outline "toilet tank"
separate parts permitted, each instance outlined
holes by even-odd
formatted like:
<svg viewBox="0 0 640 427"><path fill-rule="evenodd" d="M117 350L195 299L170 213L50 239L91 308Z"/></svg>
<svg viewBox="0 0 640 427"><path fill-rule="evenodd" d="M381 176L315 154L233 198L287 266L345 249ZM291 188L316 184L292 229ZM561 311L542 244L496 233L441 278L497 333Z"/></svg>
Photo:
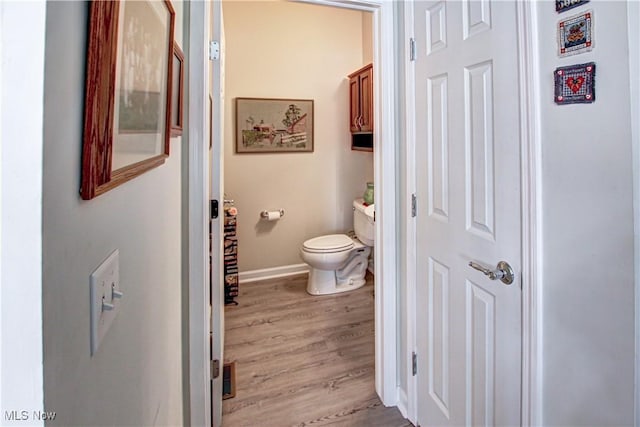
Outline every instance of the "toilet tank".
<svg viewBox="0 0 640 427"><path fill-rule="evenodd" d="M368 246L374 246L375 229L374 222L374 205L365 206L363 198L355 199L353 203L354 209L354 229L357 237L362 243Z"/></svg>

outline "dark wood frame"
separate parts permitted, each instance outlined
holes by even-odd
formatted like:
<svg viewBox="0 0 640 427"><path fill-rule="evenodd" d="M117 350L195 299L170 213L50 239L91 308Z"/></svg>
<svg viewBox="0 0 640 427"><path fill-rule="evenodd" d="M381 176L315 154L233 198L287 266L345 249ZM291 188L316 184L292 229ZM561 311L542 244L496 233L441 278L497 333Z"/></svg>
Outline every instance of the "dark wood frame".
<svg viewBox="0 0 640 427"><path fill-rule="evenodd" d="M164 152L148 159L112 171L112 157L114 129L115 104L116 100L115 85L117 69L119 9L121 3L129 0L103 1L91 1L87 55L84 134L82 161L82 180L80 192L82 199L89 200L164 163L169 154L170 134L170 101L172 77L173 45L174 38L175 12L169 0L164 0L169 16L167 56L167 93L164 129Z"/></svg>
<svg viewBox="0 0 640 427"><path fill-rule="evenodd" d="M271 98L244 98L238 97L235 101L235 153L240 154L285 153L310 153L314 152L314 129L315 125L314 108L314 99ZM240 104L244 104L242 108L246 108L253 103L291 104L305 103L308 111L302 116L307 116L307 119L310 123L310 129L305 132L309 138L309 147L304 149L271 148L267 148L256 150L247 149L242 147L243 144L242 139L243 124L239 122L243 119L240 115ZM261 118L257 113L256 120ZM253 108L257 108L255 105Z"/></svg>
<svg viewBox="0 0 640 427"><path fill-rule="evenodd" d="M174 67L175 69L175 60L179 64L176 70L171 71L177 71L177 75L173 74L172 77L172 91L176 85L178 86L177 99L173 99L173 95L172 93L171 112L171 136L180 136L183 132L183 96L184 74L184 55L178 44L174 41L173 55ZM174 109L178 110L177 114L174 121Z"/></svg>

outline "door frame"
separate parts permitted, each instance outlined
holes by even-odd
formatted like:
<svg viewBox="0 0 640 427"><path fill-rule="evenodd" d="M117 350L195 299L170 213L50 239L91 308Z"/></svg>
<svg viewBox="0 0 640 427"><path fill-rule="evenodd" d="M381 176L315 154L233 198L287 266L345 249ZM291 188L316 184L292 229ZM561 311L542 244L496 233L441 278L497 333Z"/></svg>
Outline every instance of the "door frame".
<svg viewBox="0 0 640 427"><path fill-rule="evenodd" d="M222 368L224 361L224 341L225 331L224 300L224 266L223 259L224 255L223 242L224 215L222 206L224 201L224 174L223 170L224 154L224 104L223 91L224 43L222 5L221 1L209 2L209 40L219 41L219 59L207 61L210 66L210 70L207 76L211 78L209 86L212 111L209 112L212 124L210 128L213 134L208 136L213 142L208 152L210 176L209 181L211 199L219 201L220 211L218 218L211 220L211 228L213 232L211 239L211 272L212 312L210 318L210 329L213 333L211 352L211 360L219 360ZM223 374L212 380L211 410L213 427L222 425L222 400Z"/></svg>
<svg viewBox="0 0 640 427"><path fill-rule="evenodd" d="M635 427L640 427L640 416L638 412L640 407L640 121L636 118L640 117L640 82L632 77L640 74L640 52L636 49L629 49L630 95L631 126L633 174L634 235L634 255L635 321L635 366L634 407L634 423ZM637 46L640 42L640 34L636 31L640 23L640 3L633 1L627 1L627 18L628 40L629 46Z"/></svg>
<svg viewBox="0 0 640 427"><path fill-rule="evenodd" d="M209 275L209 154L208 145L209 121L207 116L209 91L209 64L208 53L209 15L209 2L191 1L188 6L189 26L187 66L187 86L188 99L186 139L184 141L188 143L188 192L187 208L188 220L188 254L186 258L188 265L188 371L189 383L183 393L187 395L188 409L185 404L185 425L200 426L211 426L211 397L210 382L211 374L209 340L209 300L210 296Z"/></svg>
<svg viewBox="0 0 640 427"><path fill-rule="evenodd" d="M2 364L2 377L0 381L0 416L4 417L5 411L38 411L44 409L43 300L43 257L42 250L44 113L45 49L47 6L44 0L28 2L0 2L0 140L0 314L0 345ZM44 426L44 421L33 418L27 422L33 426Z"/></svg>
<svg viewBox="0 0 640 427"><path fill-rule="evenodd" d="M522 228L521 232L522 246L522 366L521 389L521 425L542 425L542 330L541 326L542 312L542 184L541 165L539 63L537 33L537 2L516 2L518 34L518 60L520 107L521 197ZM405 91L405 108L407 112L404 124L407 137L407 155L402 159L407 187L404 196L410 198L416 192L415 137L415 78L414 65L407 61L403 76ZM416 311L417 278L415 253L417 248L415 219L410 217L410 211L405 220L407 224L404 239L411 248L407 252L415 255L406 257L403 267L409 271L405 304L409 311L405 339L413 345L413 351L417 351ZM417 419L417 376L413 376L410 362L406 369L408 391L407 416L414 423ZM413 6L414 0L408 0L403 17L404 40L415 37ZM411 354L405 356L410 360Z"/></svg>
<svg viewBox="0 0 640 427"><path fill-rule="evenodd" d="M538 40L537 2L516 2L518 34L520 115L521 129L520 147L521 155L522 267L522 368L521 391L521 425L542 425L542 398L543 340L542 321L543 293L542 280L543 276L542 217L542 172L540 100L540 66Z"/></svg>
<svg viewBox="0 0 640 427"><path fill-rule="evenodd" d="M376 210L375 248L374 255L375 279L374 286L375 303L375 388L384 406L398 406L397 383L397 354L398 342L397 291L398 287L397 272L398 236L396 230L397 219L396 208L399 198L396 189L396 180L398 176L396 165L396 155L398 143L395 112L399 103L397 97L397 83L395 65L395 44L398 33L395 18L394 2L382 0L293 0L299 2L371 12L373 16L373 61L375 65L373 76L374 112L374 171Z"/></svg>
<svg viewBox="0 0 640 427"><path fill-rule="evenodd" d="M366 11L373 13L374 59L376 70L374 77L374 122L378 124L374 130L374 181L381 183L374 188L377 208L375 270L375 388L385 406L397 405L396 382L397 312L396 308L397 268L396 257L398 245L396 231L396 150L397 142L394 111L397 101L395 65L394 60L395 26L393 2L381 0L293 0L307 3ZM188 137L189 143L188 211L189 235L188 253L189 293L189 417L184 417L192 425L210 425L211 395L208 387L210 374L208 342L208 310L206 306L210 296L206 282L208 275L208 196L209 188L207 144L203 143L208 131L208 123L206 115L209 89L208 76L207 40L209 13L205 2L190 2L189 65L188 69L189 89Z"/></svg>

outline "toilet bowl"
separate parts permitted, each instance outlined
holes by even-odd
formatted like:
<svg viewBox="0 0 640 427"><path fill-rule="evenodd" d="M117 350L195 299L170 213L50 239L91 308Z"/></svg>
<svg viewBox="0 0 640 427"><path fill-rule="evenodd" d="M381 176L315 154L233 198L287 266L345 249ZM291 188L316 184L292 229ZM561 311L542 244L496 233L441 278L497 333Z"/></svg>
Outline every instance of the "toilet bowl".
<svg viewBox="0 0 640 427"><path fill-rule="evenodd" d="M358 289L366 283L365 277L368 264L368 260L374 240L374 207L365 205L362 199L355 199L354 204L354 225L355 231L348 234L333 234L316 237L304 242L300 251L302 260L309 265L310 269L306 292L313 295L322 295L333 294Z"/></svg>

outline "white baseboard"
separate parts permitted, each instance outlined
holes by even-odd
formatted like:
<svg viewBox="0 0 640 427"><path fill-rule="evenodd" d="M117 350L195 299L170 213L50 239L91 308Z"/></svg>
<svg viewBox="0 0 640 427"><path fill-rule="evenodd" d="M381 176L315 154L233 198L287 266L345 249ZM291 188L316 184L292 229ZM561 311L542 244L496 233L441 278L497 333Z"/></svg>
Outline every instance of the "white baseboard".
<svg viewBox="0 0 640 427"><path fill-rule="evenodd" d="M262 280L290 276L309 272L309 268L307 264L302 263L302 264L287 265L283 266L262 269L240 272L239 271L238 277L239 283L247 283Z"/></svg>
<svg viewBox="0 0 640 427"><path fill-rule="evenodd" d="M397 407L403 416L408 419L408 398L406 392L401 387L397 387Z"/></svg>

